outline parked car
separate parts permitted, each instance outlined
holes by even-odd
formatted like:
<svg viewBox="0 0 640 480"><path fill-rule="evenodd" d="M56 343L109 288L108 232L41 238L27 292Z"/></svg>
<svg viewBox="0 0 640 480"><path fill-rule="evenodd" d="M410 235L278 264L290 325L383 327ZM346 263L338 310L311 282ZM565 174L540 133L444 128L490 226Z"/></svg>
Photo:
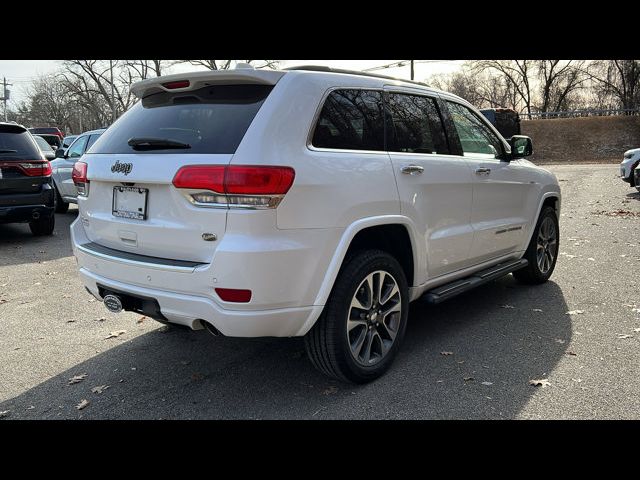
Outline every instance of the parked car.
<svg viewBox="0 0 640 480"><path fill-rule="evenodd" d="M51 167L32 135L22 125L0 122L0 223L11 223L28 222L31 232L35 235L51 235L55 226L54 205L54 192L51 179Z"/></svg>
<svg viewBox="0 0 640 480"><path fill-rule="evenodd" d="M623 160L620 165L620 175L623 181L629 183L631 187L636 187L640 192L640 185L635 179L634 175L634 171L640 164L640 148L637 148L626 151L624 154Z"/></svg>
<svg viewBox="0 0 640 480"><path fill-rule="evenodd" d="M640 165L637 165L634 171L634 183L636 187L636 188L640 193Z"/></svg>
<svg viewBox="0 0 640 480"><path fill-rule="evenodd" d="M41 151L44 155L49 162L55 158L55 152L52 146L41 136L37 135L33 135L33 137Z"/></svg>
<svg viewBox="0 0 640 480"><path fill-rule="evenodd" d="M41 134L50 134L58 136L61 141L64 137L64 135L62 131L57 127L36 127L32 128L28 128L29 132L35 135L36 134L40 135Z"/></svg>
<svg viewBox="0 0 640 480"><path fill-rule="evenodd" d="M53 147L54 150L62 146L62 141L57 135L49 134L37 134L37 135L45 140L49 145Z"/></svg>
<svg viewBox="0 0 640 480"><path fill-rule="evenodd" d="M79 216L71 226L73 248L85 288L113 312L130 310L161 320L235 337L303 336L310 361L323 373L345 381L368 382L385 372L398 352L407 324L409 302L420 298L435 304L510 272L522 283L539 284L550 279L558 254L561 193L555 175L524 159L533 152L530 138L514 135L508 143L477 109L461 98L417 83L375 75L312 67L279 71L244 69L180 74L144 80L130 89L141 100L119 118L74 167L73 177L78 187Z"/></svg>
<svg viewBox="0 0 640 480"><path fill-rule="evenodd" d="M62 144L60 148L62 148L66 150L71 144L78 136L79 135L69 135L65 137L64 137L62 141Z"/></svg>
<svg viewBox="0 0 640 480"><path fill-rule="evenodd" d="M67 149L61 148L57 149L55 153L55 159L51 162L52 168L52 175L56 192L56 212L63 213L67 211L69 207L69 203L77 203L77 190L72 179L72 171L75 162L81 159L84 154L93 144L105 130L103 129L89 131L77 136Z"/></svg>
<svg viewBox="0 0 640 480"><path fill-rule="evenodd" d="M508 138L514 135L521 135L521 120L519 114L512 109L502 108L491 108L489 109L483 109L479 111L493 124L503 137Z"/></svg>

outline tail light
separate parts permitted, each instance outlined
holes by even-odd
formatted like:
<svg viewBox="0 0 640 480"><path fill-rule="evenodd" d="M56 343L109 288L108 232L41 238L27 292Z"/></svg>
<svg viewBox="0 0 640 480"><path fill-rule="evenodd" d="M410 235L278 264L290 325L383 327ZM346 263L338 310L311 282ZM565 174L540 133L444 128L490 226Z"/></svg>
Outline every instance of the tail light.
<svg viewBox="0 0 640 480"><path fill-rule="evenodd" d="M35 177L38 176L50 176L52 172L52 169L48 161L43 162L36 162L20 163L19 166L26 175Z"/></svg>
<svg viewBox="0 0 640 480"><path fill-rule="evenodd" d="M49 177L52 173L52 169L50 163L46 161L35 160L37 161L5 162L0 162L0 167L20 170L24 175L32 177Z"/></svg>
<svg viewBox="0 0 640 480"><path fill-rule="evenodd" d="M78 194L84 196L88 196L89 181L87 178L87 164L83 162L75 162L72 173L72 179L77 188Z"/></svg>
<svg viewBox="0 0 640 480"><path fill-rule="evenodd" d="M263 209L276 208L282 200L292 185L295 177L294 168L278 166L223 165L191 165L180 168L174 177L173 184L176 188L188 190L184 194L194 205L207 207Z"/></svg>

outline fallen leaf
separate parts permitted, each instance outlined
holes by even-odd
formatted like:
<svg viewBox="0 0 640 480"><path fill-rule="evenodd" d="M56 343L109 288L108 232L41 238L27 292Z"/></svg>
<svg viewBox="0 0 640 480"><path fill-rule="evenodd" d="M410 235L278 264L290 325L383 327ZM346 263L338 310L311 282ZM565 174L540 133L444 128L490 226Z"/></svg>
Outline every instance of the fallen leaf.
<svg viewBox="0 0 640 480"><path fill-rule="evenodd" d="M511 305L506 304L504 305L500 305L501 308L508 309L515 309L515 307Z"/></svg>
<svg viewBox="0 0 640 480"><path fill-rule="evenodd" d="M637 333L638 332L640 332L640 328L636 328L632 330Z"/></svg>
<svg viewBox="0 0 640 480"><path fill-rule="evenodd" d="M77 321L74 319L70 319L65 322L67 323L73 323Z"/></svg>
<svg viewBox="0 0 640 480"><path fill-rule="evenodd" d="M5 411L0 411L0 418L3 418L7 417L10 411L11 410L7 410Z"/></svg>
<svg viewBox="0 0 640 480"><path fill-rule="evenodd" d="M36 286L41 285L41 282L37 282L33 285Z"/></svg>
<svg viewBox="0 0 640 480"><path fill-rule="evenodd" d="M123 334L126 333L126 330L117 330L119 331L112 332L106 337L105 338L105 339L114 338L118 337Z"/></svg>
<svg viewBox="0 0 640 480"><path fill-rule="evenodd" d="M591 261L595 261L595 258L590 257L586 260Z"/></svg>
<svg viewBox="0 0 640 480"><path fill-rule="evenodd" d="M35 409L35 406L32 405L28 407L27 406L26 410L30 410Z"/></svg>
<svg viewBox="0 0 640 480"><path fill-rule="evenodd" d="M71 296L72 295L64 294L63 293L62 298L70 298Z"/></svg>
<svg viewBox="0 0 640 480"><path fill-rule="evenodd" d="M469 381L473 381L475 380L474 377L464 377L464 379L462 379L466 382Z"/></svg>
<svg viewBox="0 0 640 480"><path fill-rule="evenodd" d="M556 342L554 343L564 344L565 342L565 340L560 339L556 338L554 341Z"/></svg>
<svg viewBox="0 0 640 480"><path fill-rule="evenodd" d="M616 334L618 335L618 339L622 339L633 338L633 335L627 334Z"/></svg>
<svg viewBox="0 0 640 480"><path fill-rule="evenodd" d="M460 361L455 362L459 364L464 364L464 360Z"/></svg>
<svg viewBox="0 0 640 480"><path fill-rule="evenodd" d="M535 308L537 309L532 309L533 312L544 312L542 311L544 310L540 309Z"/></svg>
<svg viewBox="0 0 640 480"><path fill-rule="evenodd" d="M481 381L482 385L486 385L489 386L494 384L492 382L484 381L486 382L482 382Z"/></svg>
<svg viewBox="0 0 640 480"><path fill-rule="evenodd" d="M102 392L110 387L109 385L102 385L94 387L91 389L92 393L96 393L101 394Z"/></svg>
<svg viewBox="0 0 640 480"><path fill-rule="evenodd" d="M534 379L529 381L529 385L536 386L536 387L541 386L544 388L548 386L551 386L550 382L546 379Z"/></svg>
<svg viewBox="0 0 640 480"><path fill-rule="evenodd" d="M443 380L437 380L436 383L443 383Z"/></svg>
<svg viewBox="0 0 640 480"><path fill-rule="evenodd" d="M576 356L578 355L574 352L572 351L568 351L567 350L566 355L572 356Z"/></svg>
<svg viewBox="0 0 640 480"><path fill-rule="evenodd" d="M8 300L4 299L0 299L0 304L3 304L8 303Z"/></svg>
<svg viewBox="0 0 640 480"><path fill-rule="evenodd" d="M439 353L442 355L445 356L453 355L453 352L447 351L443 351Z"/></svg>
<svg viewBox="0 0 640 480"><path fill-rule="evenodd" d="M570 310L572 311L568 311L564 314L569 315L575 315L582 314L585 312L582 310Z"/></svg>
<svg viewBox="0 0 640 480"><path fill-rule="evenodd" d="M76 409L81 410L85 408L90 403L88 400L84 399L77 405L76 404Z"/></svg>
<svg viewBox="0 0 640 480"><path fill-rule="evenodd" d="M105 317L101 317L97 319L97 321L102 322L107 320L107 318Z"/></svg>
<svg viewBox="0 0 640 480"><path fill-rule="evenodd" d="M94 302L97 300L94 298L92 298L88 300L89 303Z"/></svg>
<svg viewBox="0 0 640 480"><path fill-rule="evenodd" d="M186 366L187 365L188 365L192 362L183 360L179 362L181 363L181 364Z"/></svg>
<svg viewBox="0 0 640 480"><path fill-rule="evenodd" d="M68 384L69 385L70 385L82 382L87 376L87 375L85 372L84 374L76 375L69 379Z"/></svg>
<svg viewBox="0 0 640 480"><path fill-rule="evenodd" d="M169 325L165 325L157 329L158 332L163 333L164 333L170 330L170 326Z"/></svg>
<svg viewBox="0 0 640 480"><path fill-rule="evenodd" d="M58 273L54 271L52 272L47 272L46 275L48 276L55 275Z"/></svg>
<svg viewBox="0 0 640 480"><path fill-rule="evenodd" d="M330 386L330 387L323 391L323 395L330 395L336 393L338 390L338 388L334 386Z"/></svg>
<svg viewBox="0 0 640 480"><path fill-rule="evenodd" d="M148 317L144 316L142 316L135 322L138 324L144 323L142 322Z"/></svg>

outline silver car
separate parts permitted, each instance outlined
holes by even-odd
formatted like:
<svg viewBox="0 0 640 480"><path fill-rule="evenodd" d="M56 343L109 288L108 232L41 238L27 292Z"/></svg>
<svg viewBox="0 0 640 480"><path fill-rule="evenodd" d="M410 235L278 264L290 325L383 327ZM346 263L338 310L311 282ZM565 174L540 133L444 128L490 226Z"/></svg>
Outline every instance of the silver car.
<svg viewBox="0 0 640 480"><path fill-rule="evenodd" d="M77 203L77 191L72 179L72 172L75 162L79 161L83 155L94 143L106 129L99 129L85 132L80 135L71 143L67 149L60 148L55 152L56 158L51 162L52 172L56 194L56 212L63 213L67 211L69 207L69 203Z"/></svg>

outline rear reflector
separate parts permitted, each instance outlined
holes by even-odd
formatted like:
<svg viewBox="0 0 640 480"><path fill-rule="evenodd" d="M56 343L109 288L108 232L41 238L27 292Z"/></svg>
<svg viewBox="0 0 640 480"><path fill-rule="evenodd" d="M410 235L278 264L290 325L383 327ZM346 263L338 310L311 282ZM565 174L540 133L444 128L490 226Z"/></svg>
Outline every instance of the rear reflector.
<svg viewBox="0 0 640 480"><path fill-rule="evenodd" d="M246 303L250 301L252 294L251 290L239 289L215 288L215 290L218 295L223 301L239 303Z"/></svg>
<svg viewBox="0 0 640 480"><path fill-rule="evenodd" d="M190 81L188 80L182 80L180 81L176 81L164 83L163 82L162 86L168 89L175 89L186 88L190 86Z"/></svg>

